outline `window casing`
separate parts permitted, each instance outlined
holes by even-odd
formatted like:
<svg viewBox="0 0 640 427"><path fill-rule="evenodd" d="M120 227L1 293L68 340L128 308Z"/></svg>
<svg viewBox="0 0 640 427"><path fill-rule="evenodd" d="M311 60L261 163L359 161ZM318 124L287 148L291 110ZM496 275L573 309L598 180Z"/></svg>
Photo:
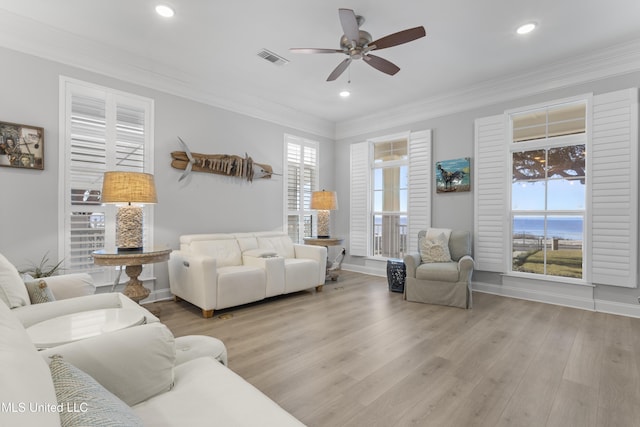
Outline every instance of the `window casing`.
<svg viewBox="0 0 640 427"><path fill-rule="evenodd" d="M392 254L390 249L385 250L388 255L382 255L384 244L376 244L376 227L373 216L378 215L380 224L384 223L383 217L388 214L390 219L387 229L392 238L388 239L397 250L418 251L418 232L431 226L431 184L432 180L431 129L385 136L366 141L350 144L350 178L349 243L351 256L372 257L382 259ZM385 233L380 225L378 234L382 243ZM380 252L376 255L373 247L380 247ZM389 170L388 177L383 176L385 169ZM378 182L374 183L377 168ZM385 189L385 179L389 185ZM376 151L377 143L381 143ZM384 204L387 196L389 201ZM394 244L393 233L396 237Z"/></svg>
<svg viewBox="0 0 640 427"><path fill-rule="evenodd" d="M61 206L60 253L64 254L65 270L69 272L90 272L98 285L112 282L117 275L117 269L95 266L91 255L94 250L115 248L115 225L116 205L102 205L100 198L104 171L118 170L153 173L153 100L62 77L60 83L61 115L61 152L60 185L64 200ZM145 205L144 210L144 244L147 248L153 245L153 205ZM152 265L144 266L141 279L152 276Z"/></svg>
<svg viewBox="0 0 640 427"><path fill-rule="evenodd" d="M580 283L637 288L638 265L638 88L630 88L613 92L576 97L527 108L528 111L545 109L550 105L586 104L585 125L586 139L585 178L585 199L583 233L583 263L582 280L559 277L528 274L527 278L543 278L550 282ZM475 142L474 195L474 262L478 271L519 274L512 271L513 254L511 250L513 239L511 232L513 207L510 195L514 182L513 153L539 149L550 150L561 145L578 147L571 150L579 150L583 140L579 134L569 133L562 135L545 134L544 138L550 142L548 146L537 147L528 145L532 139L528 137L514 143L510 117L525 111L522 109L499 115L476 119L474 125ZM558 179L561 186L581 179L574 166L570 179ZM572 198L568 197L557 211L570 217L574 212L561 212L570 205ZM555 137L565 140L562 144L555 144ZM523 282L518 282L520 286L529 287Z"/></svg>
<svg viewBox="0 0 640 427"><path fill-rule="evenodd" d="M310 237L314 235L316 226L315 211L310 210L311 193L318 190L319 181L318 172L318 142L289 135L285 135L285 152L286 176L284 180L285 186L286 213L285 226L288 234L294 242L302 243L304 237Z"/></svg>
<svg viewBox="0 0 640 427"><path fill-rule="evenodd" d="M586 102L579 102L566 105L554 106L510 115L512 133L510 156L512 173L511 194L511 272L523 273L529 275L556 276L584 280L585 262L583 251L585 238L586 200L586 145L587 141L586 124Z"/></svg>

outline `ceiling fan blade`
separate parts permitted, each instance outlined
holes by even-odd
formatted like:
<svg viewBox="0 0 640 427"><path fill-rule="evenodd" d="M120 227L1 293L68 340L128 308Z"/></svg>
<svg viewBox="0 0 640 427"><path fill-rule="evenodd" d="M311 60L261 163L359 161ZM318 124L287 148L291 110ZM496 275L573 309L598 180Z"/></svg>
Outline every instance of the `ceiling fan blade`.
<svg viewBox="0 0 640 427"><path fill-rule="evenodd" d="M349 9L339 9L339 16L342 28L346 37L352 42L352 46L355 46L360 37L359 29L357 21L356 16L353 10Z"/></svg>
<svg viewBox="0 0 640 427"><path fill-rule="evenodd" d="M400 69L399 67L387 60L377 56L370 54L366 54L363 58L366 63L376 69L389 75L395 75Z"/></svg>
<svg viewBox="0 0 640 427"><path fill-rule="evenodd" d="M327 79L327 81L333 81L335 80L345 71L352 61L350 57L348 58L347 58L338 65L332 72Z"/></svg>
<svg viewBox="0 0 640 427"><path fill-rule="evenodd" d="M383 49L406 43L417 39L426 36L425 28L421 26L394 33L386 36L369 43L369 46L375 45L377 50Z"/></svg>
<svg viewBox="0 0 640 427"><path fill-rule="evenodd" d="M289 51L295 53L303 53L307 54L307 53L311 54L318 53L344 53L344 51L340 49L332 49L312 48L290 48Z"/></svg>

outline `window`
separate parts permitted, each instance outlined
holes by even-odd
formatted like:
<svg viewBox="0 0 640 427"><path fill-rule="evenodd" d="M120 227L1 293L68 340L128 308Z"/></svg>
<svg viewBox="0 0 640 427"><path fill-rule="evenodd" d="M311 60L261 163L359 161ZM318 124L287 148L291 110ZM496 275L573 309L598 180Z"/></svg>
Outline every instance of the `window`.
<svg viewBox="0 0 640 427"><path fill-rule="evenodd" d="M530 278L552 279L556 282L599 284L626 287L637 287L638 257L638 89L632 88L609 93L576 97L475 120L475 181L477 190L474 194L474 258L477 271L523 274Z"/></svg>
<svg viewBox="0 0 640 427"><path fill-rule="evenodd" d="M430 210L431 178L431 130L423 130L387 136L350 145L350 251L351 256L371 256L379 258L400 257L408 251L417 251L417 236L419 231L431 226Z"/></svg>
<svg viewBox="0 0 640 427"><path fill-rule="evenodd" d="M585 259L583 255L586 199L586 104L582 102L576 104L564 105L511 115L512 129L511 157L512 173L511 196L512 271L540 275L557 276L582 279Z"/></svg>
<svg viewBox="0 0 640 427"><path fill-rule="evenodd" d="M372 199L373 203L372 218L373 227L371 240L372 244L371 252L373 256L379 256L387 258L402 258L407 250L407 214L408 192L408 149L407 138L391 141L377 142L373 144L372 185Z"/></svg>
<svg viewBox="0 0 640 427"><path fill-rule="evenodd" d="M284 180L285 184L286 215L285 224L289 235L293 241L301 243L304 237L310 237L315 234L315 212L310 209L311 194L318 189L318 142L304 139L289 135L285 135L286 176Z"/></svg>
<svg viewBox="0 0 640 427"><path fill-rule="evenodd" d="M97 283L112 282L116 273L113 269L95 266L91 255L93 251L107 247L113 247L115 242L115 222L116 206L101 205L101 190L104 171L115 170L146 172L152 173L153 159L153 143L151 135L153 111L153 101L132 95L74 80L61 78L61 127L63 134L61 141L61 189L64 199L61 215L60 239L66 270L72 272L90 272ZM152 206L144 206L144 245L153 245ZM151 266L146 266L143 277L151 272Z"/></svg>

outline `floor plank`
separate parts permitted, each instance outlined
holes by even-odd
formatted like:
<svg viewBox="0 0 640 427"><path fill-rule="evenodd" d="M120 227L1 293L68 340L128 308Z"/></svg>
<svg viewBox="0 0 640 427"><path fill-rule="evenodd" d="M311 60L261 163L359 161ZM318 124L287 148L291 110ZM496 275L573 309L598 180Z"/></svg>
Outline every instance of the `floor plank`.
<svg viewBox="0 0 640 427"><path fill-rule="evenodd" d="M152 304L162 320L176 336L199 334L214 336L226 342L231 368L309 426L615 426L640 426L640 319L636 319L478 293L474 294L474 308L467 310L404 301L402 295L388 292L386 279L344 271L337 282L327 282L323 292L307 291L216 312L213 318L203 320L200 309L185 302L166 301Z"/></svg>

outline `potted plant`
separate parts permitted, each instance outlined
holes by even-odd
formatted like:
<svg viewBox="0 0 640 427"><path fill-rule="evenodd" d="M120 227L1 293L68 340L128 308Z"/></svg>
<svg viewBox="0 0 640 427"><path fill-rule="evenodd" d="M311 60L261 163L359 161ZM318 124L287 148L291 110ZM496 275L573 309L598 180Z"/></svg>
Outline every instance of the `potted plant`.
<svg viewBox="0 0 640 427"><path fill-rule="evenodd" d="M47 251L38 264L30 261L31 265L19 271L21 275L22 274L27 274L34 278L50 277L50 276L54 275L57 271L62 269L61 265L62 265L63 260L61 260L55 265L49 263L48 253Z"/></svg>

